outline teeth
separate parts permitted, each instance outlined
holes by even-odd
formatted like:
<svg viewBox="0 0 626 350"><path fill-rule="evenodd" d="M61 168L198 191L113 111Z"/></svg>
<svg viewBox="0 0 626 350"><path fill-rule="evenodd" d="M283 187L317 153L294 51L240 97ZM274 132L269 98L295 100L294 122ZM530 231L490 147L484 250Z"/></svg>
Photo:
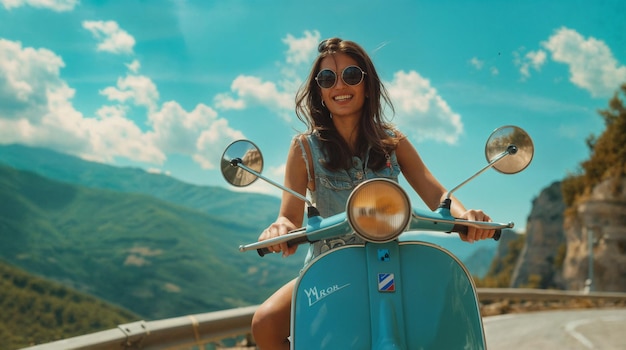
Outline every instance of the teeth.
<svg viewBox="0 0 626 350"><path fill-rule="evenodd" d="M340 95L335 97L334 96L334 100L338 101L350 99L353 96L351 95Z"/></svg>

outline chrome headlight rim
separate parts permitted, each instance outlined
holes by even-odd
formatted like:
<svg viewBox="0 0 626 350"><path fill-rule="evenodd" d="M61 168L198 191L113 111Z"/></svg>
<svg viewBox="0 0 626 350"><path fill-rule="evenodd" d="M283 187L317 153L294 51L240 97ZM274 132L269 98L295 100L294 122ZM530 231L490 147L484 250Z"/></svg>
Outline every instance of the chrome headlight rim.
<svg viewBox="0 0 626 350"><path fill-rule="evenodd" d="M368 242L375 243L386 243L394 240L406 230L409 225L411 217L411 206L409 196L396 181L384 178L378 178L365 181L360 184L353 190L348 199L346 206L346 213L347 219L355 234ZM375 207L357 207L359 201L363 202L363 196L374 187L374 192L379 188L387 191L383 197L379 195L369 199L373 201ZM373 229L365 227L359 223L363 217L376 221L378 224L385 223L383 232L377 232L381 229L380 225L374 225ZM394 209L398 209L391 220L391 216L387 214L380 214L381 209L386 210L389 204L399 207ZM383 198L387 201L386 205L381 206L380 202ZM382 221L372 217L380 215L384 217ZM365 211L367 215L361 215Z"/></svg>

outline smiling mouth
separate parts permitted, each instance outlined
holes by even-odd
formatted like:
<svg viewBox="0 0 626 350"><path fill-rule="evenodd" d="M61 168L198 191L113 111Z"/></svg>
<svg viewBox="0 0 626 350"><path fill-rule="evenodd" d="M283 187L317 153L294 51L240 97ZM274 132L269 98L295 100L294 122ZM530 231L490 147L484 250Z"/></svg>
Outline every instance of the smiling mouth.
<svg viewBox="0 0 626 350"><path fill-rule="evenodd" d="M350 95L340 95L336 96L332 99L339 102L348 100L352 98L354 96Z"/></svg>

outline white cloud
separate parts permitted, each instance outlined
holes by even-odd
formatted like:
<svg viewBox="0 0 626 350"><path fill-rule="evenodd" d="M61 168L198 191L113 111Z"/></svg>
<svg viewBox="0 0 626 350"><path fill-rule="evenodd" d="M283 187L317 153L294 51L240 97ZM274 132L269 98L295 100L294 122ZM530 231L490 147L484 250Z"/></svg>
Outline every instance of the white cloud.
<svg viewBox="0 0 626 350"><path fill-rule="evenodd" d="M153 143L149 136L145 133L131 120L127 118L126 113L127 109L121 106L103 106L97 112L97 118L85 118L81 121L89 132L89 140L91 144L90 153L81 155L85 158L93 158L102 160L108 162L113 162L115 157L122 157L133 160L154 164L162 164L166 158L166 154Z"/></svg>
<svg viewBox="0 0 626 350"><path fill-rule="evenodd" d="M46 49L23 48L21 43L0 39L0 143L18 143L44 146L59 150L70 148L77 154L88 153L91 148L89 136L98 130L89 130L89 126L85 124L80 113L75 110L69 101L74 97L75 91L60 78L60 69L64 66L63 59Z"/></svg>
<svg viewBox="0 0 626 350"><path fill-rule="evenodd" d="M167 101L159 108L158 104L159 94L156 86L150 78L144 76L129 75L118 79L116 87L107 87L100 92L110 100L118 102L123 105L144 106L148 108L147 116L149 125L152 129L141 135L135 135L135 138L140 139L148 145L152 145L164 154L179 154L189 156L205 169L215 168L214 159L219 159L220 153L229 143L238 138L244 138L242 133L229 127L226 119L219 119L216 111L204 104L199 104L191 111L187 111L176 101Z"/></svg>
<svg viewBox="0 0 626 350"><path fill-rule="evenodd" d="M290 34L282 40L288 47L286 54L286 61L287 63L296 65L304 63L310 63L311 57L315 55L321 36L318 31L305 31L303 38L297 38Z"/></svg>
<svg viewBox="0 0 626 350"><path fill-rule="evenodd" d="M196 141L202 131L210 127L211 124L217 120L217 113L208 106L200 104L195 109L190 112L185 111L176 101L170 101L163 104L162 108L158 111L149 115L151 125L153 130L151 136L156 144L167 152L183 154L193 154L196 149Z"/></svg>
<svg viewBox="0 0 626 350"><path fill-rule="evenodd" d="M541 50L527 52L523 57L521 54L524 50L524 48L521 48L513 53L514 57L514 64L519 67L522 76L522 80L525 80L530 77L530 67L538 71L539 71L546 61L547 55L545 51Z"/></svg>
<svg viewBox="0 0 626 350"><path fill-rule="evenodd" d="M475 69L479 71L483 69L484 68L486 64L484 60L481 60L476 57L472 57L469 62ZM490 66L488 70L489 70L490 74L495 76L499 74L499 72L498 68L494 66Z"/></svg>
<svg viewBox="0 0 626 350"><path fill-rule="evenodd" d="M294 93L279 90L275 82L263 81L259 77L240 75L235 79L231 85L231 91L237 96L235 97L228 93L224 93L217 95L214 101L217 107L221 109L234 109L241 110L253 104L258 104L280 113L294 108ZM289 120L288 114L284 113L284 117Z"/></svg>
<svg viewBox="0 0 626 350"><path fill-rule="evenodd" d="M541 50L537 50L539 51L532 51L527 53L525 57L533 68L540 70L540 68L545 62L547 57L545 51Z"/></svg>
<svg viewBox="0 0 626 350"><path fill-rule="evenodd" d="M542 46L550 52L553 60L569 66L570 80L573 84L588 91L595 97L607 97L612 95L626 79L626 66L618 64L610 49L603 41L590 37L586 39L580 34L574 30L563 27L555 32L547 41L543 42Z"/></svg>
<svg viewBox="0 0 626 350"><path fill-rule="evenodd" d="M221 152L233 141L239 139L245 139L244 135L241 131L233 129L228 125L228 121L225 119L218 119L213 122L208 129L203 130L197 140L196 145L197 152L193 155L193 159L205 169L213 169L216 167L215 160L220 160Z"/></svg>
<svg viewBox="0 0 626 350"><path fill-rule="evenodd" d="M102 161L110 161L119 156L135 160L158 163L164 161L164 155L145 141L138 127L124 117L122 109L101 109L95 118L85 118L79 111L75 110L71 102L76 92L60 77L60 69L64 66L63 59L46 49L23 48L20 43L0 39L0 107L0 143L19 143L47 147L81 156L88 159Z"/></svg>
<svg viewBox="0 0 626 350"><path fill-rule="evenodd" d="M62 59L49 50L44 49L22 48L21 43L0 39L0 143L19 143L50 148L76 155L90 160L114 163L116 158L121 157L134 161L162 166L168 154L175 153L190 156L205 168L214 168L221 151L231 141L244 137L242 133L229 127L226 120L218 118L217 112L204 104L199 104L191 111L186 111L174 100L159 106L159 95L156 85L147 76L129 75L119 78L115 87L106 87L100 93L118 104L101 106L94 117L86 117L74 108L71 101L75 93L60 76L60 70L64 65ZM148 123L143 129L126 115L133 106L145 106Z"/></svg>
<svg viewBox="0 0 626 350"><path fill-rule="evenodd" d="M157 88L150 78L144 76L134 75L128 75L123 78L118 78L117 87L107 87L99 92L110 100L123 103L127 101L132 101L135 105L144 106L151 110L155 110L159 95Z"/></svg>
<svg viewBox="0 0 626 350"><path fill-rule="evenodd" d="M269 106L276 106L281 109L293 108L293 96L288 93L279 91L273 82L263 82L259 78L247 76L238 76L233 82L231 86L232 90L236 92L240 98L256 101Z"/></svg>
<svg viewBox="0 0 626 350"><path fill-rule="evenodd" d="M239 75L233 81L230 88L231 91L218 94L213 98L216 108L223 110L243 110L253 105L259 105L275 112L285 120L290 122L295 106L294 97L297 90L302 84L301 75L299 71L304 64L309 70L309 64L315 57L321 34L317 31L305 31L302 37L295 37L289 33L282 41L288 46L286 53L285 62L276 63L281 72L279 81L265 81L259 77L247 75Z"/></svg>
<svg viewBox="0 0 626 350"><path fill-rule="evenodd" d="M133 48L135 44L135 40L132 36L122 29L119 26L116 21L83 21L83 27L91 32L94 37L100 41L97 47L97 50L117 54L129 54L133 52Z"/></svg>
<svg viewBox="0 0 626 350"><path fill-rule="evenodd" d="M231 142L237 139L245 138L243 133L230 127L227 120L218 118L217 112L210 107L199 103L191 112L185 111L176 101L170 101L163 104L160 110L149 114L149 122L153 129L148 132L148 142L155 145L166 154L178 154L191 156L193 160L205 169L212 169L216 167L215 160L220 158L222 150Z"/></svg>
<svg viewBox="0 0 626 350"><path fill-rule="evenodd" d="M20 44L3 40L0 45L0 100L5 101L0 108L0 143L19 143L47 147L98 161L110 161L120 156L135 160L157 163L164 161L164 155L148 143L137 126L124 117L122 109L100 109L96 118L86 118L79 112L75 110L71 102L75 92L59 76L59 71L63 64L61 59L53 53L44 49L22 48Z"/></svg>
<svg viewBox="0 0 626 350"><path fill-rule="evenodd" d="M131 62L132 63L126 64L125 64L129 71L136 74L139 70L141 66L140 62L136 59Z"/></svg>
<svg viewBox="0 0 626 350"><path fill-rule="evenodd" d="M479 58L474 57L470 60L470 64L476 68L477 70L481 70L482 69L484 65L484 61L477 59Z"/></svg>
<svg viewBox="0 0 626 350"><path fill-rule="evenodd" d="M52 10L57 12L70 11L78 4L79 0L0 0L0 3L8 10L19 7L26 6L31 6L37 8L43 8Z"/></svg>
<svg viewBox="0 0 626 350"><path fill-rule="evenodd" d="M452 111L444 99L440 96L435 88L430 85L430 81L424 78L418 73L414 71L405 72L401 71L394 74L394 79L386 85L393 101L396 112L396 122L403 132L414 137L419 141L430 139L451 144L457 143L458 137L463 133L463 126L460 115Z"/></svg>
<svg viewBox="0 0 626 350"><path fill-rule="evenodd" d="M214 98L214 102L216 107L223 110L243 110L246 106L245 100L240 99L236 99L232 97L229 93L219 93Z"/></svg>
<svg viewBox="0 0 626 350"><path fill-rule="evenodd" d="M48 99L49 95L66 88L65 82L60 79L59 72L65 65L62 59L51 51L46 49L22 48L21 42L14 42L0 38L0 115L9 119L16 119L25 118L32 122L40 119L43 114L48 110Z"/></svg>

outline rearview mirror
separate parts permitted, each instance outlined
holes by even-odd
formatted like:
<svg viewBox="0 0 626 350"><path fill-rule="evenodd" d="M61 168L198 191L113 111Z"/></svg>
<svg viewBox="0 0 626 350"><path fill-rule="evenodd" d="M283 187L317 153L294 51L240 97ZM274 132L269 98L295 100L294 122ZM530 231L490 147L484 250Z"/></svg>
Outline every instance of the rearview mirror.
<svg viewBox="0 0 626 350"><path fill-rule="evenodd" d="M221 172L227 182L234 186L240 187L244 187L253 183L257 180L257 176L237 166L236 163L240 163L246 167L260 174L263 168L263 157L258 147L250 141L246 140L239 140L231 143L225 150L222 156L221 163Z"/></svg>
<svg viewBox="0 0 626 350"><path fill-rule="evenodd" d="M522 171L531 163L534 152L534 148L532 140L528 134L522 129L516 126L502 126L492 132L486 143L485 150L486 159L490 163L504 152L510 152L507 156L494 163L493 168L502 173L507 174L514 174Z"/></svg>

